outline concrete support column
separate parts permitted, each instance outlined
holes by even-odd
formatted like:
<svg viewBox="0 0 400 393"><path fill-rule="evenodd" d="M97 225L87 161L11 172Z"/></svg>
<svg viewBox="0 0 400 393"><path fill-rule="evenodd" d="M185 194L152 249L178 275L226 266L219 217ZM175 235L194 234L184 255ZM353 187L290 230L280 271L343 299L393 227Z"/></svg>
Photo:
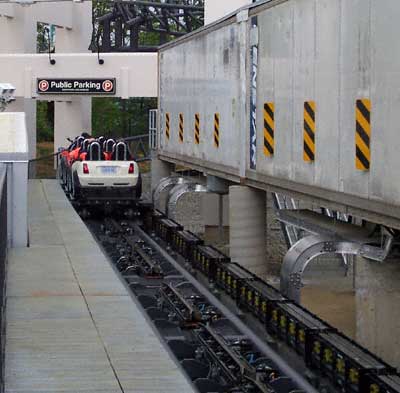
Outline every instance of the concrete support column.
<svg viewBox="0 0 400 393"><path fill-rule="evenodd" d="M17 98L14 102L7 106L6 112L25 112L26 125L28 137L29 151L29 159L33 159L36 158L36 141L37 137L36 132L36 101L31 99Z"/></svg>
<svg viewBox="0 0 400 393"><path fill-rule="evenodd" d="M219 195L211 193L203 195L201 202L202 217L204 217L204 224L207 226L212 226L214 227L219 225L219 205L218 198L219 200ZM223 199L223 226L229 226L229 196L224 194Z"/></svg>
<svg viewBox="0 0 400 393"><path fill-rule="evenodd" d="M68 146L67 138L73 138L84 131L90 133L91 131L91 117L90 98L83 97L79 98L76 98L71 101L65 102L55 102L55 112L54 116L55 120L54 131L54 148L56 152L59 146Z"/></svg>
<svg viewBox="0 0 400 393"><path fill-rule="evenodd" d="M229 211L230 233L230 255L232 260L239 263L258 275L263 276L267 275L266 246L266 192L257 190L243 186L231 186L229 189Z"/></svg>
<svg viewBox="0 0 400 393"><path fill-rule="evenodd" d="M400 366L400 261L398 258L381 264L376 262L369 261L357 256L355 268L357 327L356 339L359 343L378 355L392 365L399 368Z"/></svg>
<svg viewBox="0 0 400 393"><path fill-rule="evenodd" d="M31 7L23 7L19 5L13 5L9 4L0 6L0 14L2 15L0 18L0 53L36 53L36 39L37 23L33 15L34 11Z"/></svg>
<svg viewBox="0 0 400 393"><path fill-rule="evenodd" d="M151 172L151 192L153 192L156 187L161 180L162 179L170 176L173 169L173 167L171 163L164 161L160 160L157 156L157 152L156 151L152 151Z"/></svg>
<svg viewBox="0 0 400 393"><path fill-rule="evenodd" d="M228 197L230 181L210 175L207 175L206 179L207 189L209 192L202 198L202 215L204 218L204 224L207 226L220 226L220 231L222 231L222 226L229 226L229 195Z"/></svg>

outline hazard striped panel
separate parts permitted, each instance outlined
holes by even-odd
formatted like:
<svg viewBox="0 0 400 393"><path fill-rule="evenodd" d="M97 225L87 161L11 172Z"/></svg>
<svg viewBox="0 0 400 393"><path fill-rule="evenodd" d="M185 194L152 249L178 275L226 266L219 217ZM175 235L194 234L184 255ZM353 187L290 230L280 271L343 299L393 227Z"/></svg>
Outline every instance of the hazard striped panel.
<svg viewBox="0 0 400 393"><path fill-rule="evenodd" d="M214 118L214 146L217 148L219 148L220 142L220 117L219 113L215 113Z"/></svg>
<svg viewBox="0 0 400 393"><path fill-rule="evenodd" d="M304 122L303 145L303 155L304 161L309 162L314 162L315 158L315 144L316 122L316 105L314 101L306 101L304 104Z"/></svg>
<svg viewBox="0 0 400 393"><path fill-rule="evenodd" d="M371 152L370 148L371 134L371 101L368 99L360 99L356 101L356 132L355 136L356 154L356 169L363 171L367 171L370 169L371 161Z"/></svg>
<svg viewBox="0 0 400 393"><path fill-rule="evenodd" d="M195 115L195 125L194 130L195 144L198 145L200 144L200 115L201 114L197 113Z"/></svg>
<svg viewBox="0 0 400 393"><path fill-rule="evenodd" d="M184 139L184 116L181 112L179 115L179 139L180 143L183 143Z"/></svg>
<svg viewBox="0 0 400 393"><path fill-rule="evenodd" d="M166 123L165 125L166 137L169 141L170 138L170 114L168 113L166 113Z"/></svg>
<svg viewBox="0 0 400 393"><path fill-rule="evenodd" d="M275 143L275 122L274 118L275 106L273 102L268 102L264 104L264 155L270 157L274 155Z"/></svg>

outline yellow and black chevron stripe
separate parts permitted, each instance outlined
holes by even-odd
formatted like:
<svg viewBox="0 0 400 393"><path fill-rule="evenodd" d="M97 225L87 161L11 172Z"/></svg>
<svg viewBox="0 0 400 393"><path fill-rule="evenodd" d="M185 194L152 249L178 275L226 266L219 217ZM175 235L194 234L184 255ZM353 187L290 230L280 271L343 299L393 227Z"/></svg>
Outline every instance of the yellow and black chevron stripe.
<svg viewBox="0 0 400 393"><path fill-rule="evenodd" d="M274 118L275 106L273 102L268 102L264 104L264 155L269 157L274 155L275 143L275 122Z"/></svg>
<svg viewBox="0 0 400 393"><path fill-rule="evenodd" d="M184 139L184 116L181 112L179 115L179 139L180 143L183 143Z"/></svg>
<svg viewBox="0 0 400 393"><path fill-rule="evenodd" d="M306 101L304 104L304 122L303 145L303 155L304 161L309 162L315 162L315 144L316 122L316 105L314 101Z"/></svg>
<svg viewBox="0 0 400 393"><path fill-rule="evenodd" d="M170 114L168 113L166 113L166 122L165 126L166 136L169 141L170 138Z"/></svg>
<svg viewBox="0 0 400 393"><path fill-rule="evenodd" d="M219 148L220 144L220 117L219 113L215 113L214 118L214 146L217 148Z"/></svg>
<svg viewBox="0 0 400 393"><path fill-rule="evenodd" d="M371 137L371 101L368 99L359 99L356 103L356 133L355 137L356 151L356 169L363 171L367 171L370 169L371 161L371 151L370 147Z"/></svg>
<svg viewBox="0 0 400 393"><path fill-rule="evenodd" d="M195 144L198 145L200 144L200 115L201 114L197 113L195 115L195 130L194 134L195 138Z"/></svg>

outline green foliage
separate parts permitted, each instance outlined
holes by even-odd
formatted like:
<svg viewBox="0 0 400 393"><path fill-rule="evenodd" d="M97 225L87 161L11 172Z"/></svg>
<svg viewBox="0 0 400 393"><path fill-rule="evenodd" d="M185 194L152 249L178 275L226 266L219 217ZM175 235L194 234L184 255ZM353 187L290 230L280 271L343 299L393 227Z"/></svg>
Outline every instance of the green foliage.
<svg viewBox="0 0 400 393"><path fill-rule="evenodd" d="M44 23L38 22L37 25L37 53L47 53L49 49L49 38L50 40L50 50L53 54L55 52L55 48L56 30L54 25L49 25Z"/></svg>
<svg viewBox="0 0 400 393"><path fill-rule="evenodd" d="M51 107L48 102L44 101L37 101L37 116L36 120L37 132L37 143L44 142L50 142L54 140L54 121L49 113L51 111Z"/></svg>
<svg viewBox="0 0 400 393"><path fill-rule="evenodd" d="M124 100L117 98L93 98L92 103L92 132L94 136L105 136L124 137L143 134L148 131L148 110L157 108L157 98L140 98Z"/></svg>

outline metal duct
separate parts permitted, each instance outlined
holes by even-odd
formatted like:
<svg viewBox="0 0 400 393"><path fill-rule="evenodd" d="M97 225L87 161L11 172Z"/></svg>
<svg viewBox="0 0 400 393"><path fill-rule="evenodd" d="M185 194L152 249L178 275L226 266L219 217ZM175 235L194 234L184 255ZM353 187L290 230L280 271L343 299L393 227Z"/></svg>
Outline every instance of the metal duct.
<svg viewBox="0 0 400 393"><path fill-rule="evenodd" d="M187 182L183 184L178 184L173 187L168 194L167 205L166 213L168 217L174 217L176 213L177 204L182 196L188 193L207 193L208 191L206 187L200 184L190 183Z"/></svg>
<svg viewBox="0 0 400 393"><path fill-rule="evenodd" d="M161 201L160 201L162 193L172 188L177 185L181 185L186 184L191 182L189 179L177 176L170 176L172 177L167 177L162 179L154 190L153 192L152 199L155 207L157 207L164 212L166 211L168 201L167 197L166 205L162 206L159 206Z"/></svg>
<svg viewBox="0 0 400 393"><path fill-rule="evenodd" d="M382 229L382 234L385 240L382 248L363 243L358 243L353 241L339 240L333 237L313 235L303 238L290 248L284 258L281 272L280 283L281 291L289 298L299 303L301 299L302 277L304 271L309 263L315 258L324 254L344 254L357 255L380 262L384 261L388 255L392 247L393 241L393 237L386 229Z"/></svg>

